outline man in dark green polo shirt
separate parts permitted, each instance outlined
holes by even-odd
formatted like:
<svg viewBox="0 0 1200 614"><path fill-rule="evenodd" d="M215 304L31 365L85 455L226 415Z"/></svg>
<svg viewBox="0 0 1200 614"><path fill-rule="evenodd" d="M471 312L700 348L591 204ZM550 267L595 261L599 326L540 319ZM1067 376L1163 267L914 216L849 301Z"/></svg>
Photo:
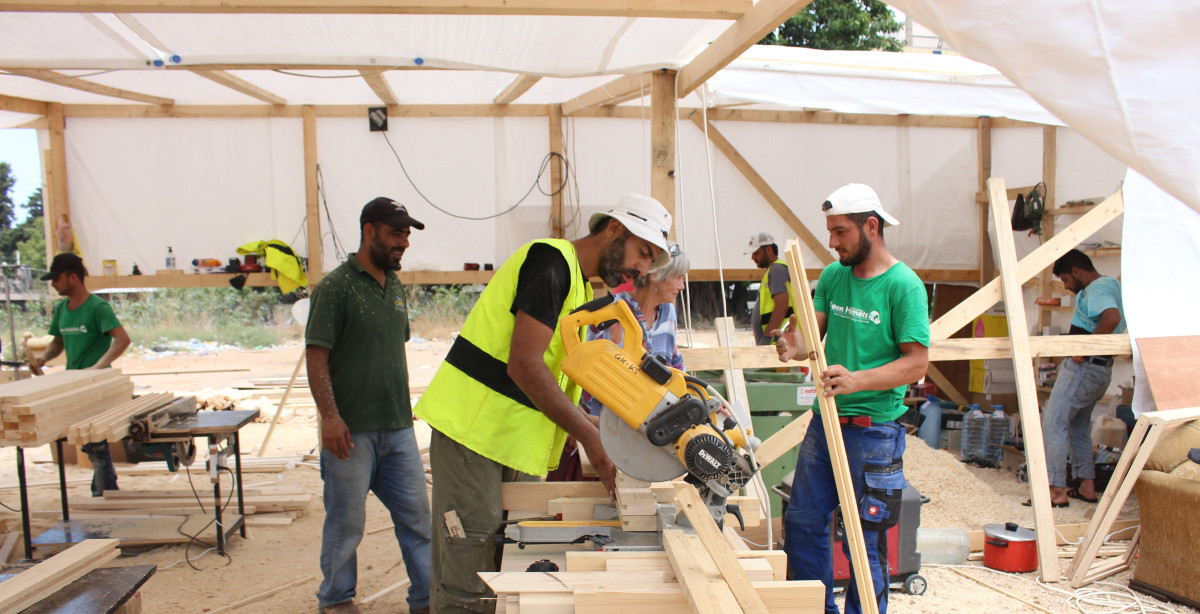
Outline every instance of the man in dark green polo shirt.
<svg viewBox="0 0 1200 614"><path fill-rule="evenodd" d="M373 492L390 512L410 583L407 601L410 613L428 612L430 579L430 512L423 464L413 431L405 346L410 334L405 293L397 274L412 228L425 229L422 223L410 217L404 206L381 196L366 204L360 215L360 249L322 279L313 291L306 333L308 381L322 420L321 472L324 483L325 516L320 564L324 579L317 594L322 612L343 614L359 612L353 602L357 578L356 549L364 534L367 492Z"/></svg>

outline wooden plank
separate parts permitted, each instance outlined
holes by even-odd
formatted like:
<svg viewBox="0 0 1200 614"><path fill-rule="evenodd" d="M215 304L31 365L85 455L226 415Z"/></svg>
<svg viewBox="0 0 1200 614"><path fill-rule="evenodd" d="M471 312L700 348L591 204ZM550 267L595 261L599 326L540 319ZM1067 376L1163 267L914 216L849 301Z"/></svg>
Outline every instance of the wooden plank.
<svg viewBox="0 0 1200 614"><path fill-rule="evenodd" d="M563 497L576 498L607 498L608 494L603 484L599 481L594 482L511 482L502 484L502 507L506 510L532 510L541 512L547 510L550 500Z"/></svg>
<svg viewBox="0 0 1200 614"><path fill-rule="evenodd" d="M1056 200L1057 174L1057 126L1044 126L1043 132L1042 179L1045 190L1043 211L1052 211L1057 207ZM1051 215L1043 215L1041 222L1042 232L1040 236L1043 243L1055 234L1055 217ZM1039 276L1039 296L1049 296L1047 289L1055 279L1050 268L1041 272ZM1051 325L1053 312L1049 310L1039 309L1036 325L1036 330L1040 330Z"/></svg>
<svg viewBox="0 0 1200 614"><path fill-rule="evenodd" d="M755 459L762 466L768 465L801 443L814 414L812 411L807 411L793 419L790 423L765 440L755 452Z"/></svg>
<svg viewBox="0 0 1200 614"><path fill-rule="evenodd" d="M846 533L846 539L853 569L863 571L854 574L863 611L867 614L878 614L877 599L865 597L876 595L869 567L857 503L838 417L836 402L833 397L825 396L819 387L817 396L823 427L828 444L828 448ZM785 251L794 290L800 303L795 310L800 319L800 329L810 353L814 373L823 373L828 369L808 282L796 273L804 269L803 259L797 241L789 240Z"/></svg>
<svg viewBox="0 0 1200 614"><path fill-rule="evenodd" d="M729 369L727 361L722 373L727 388L728 401L740 403L748 413L750 409L745 379L742 370L738 368ZM720 348L724 349L734 344L730 334L735 328L733 317L719 317L714 320L714 324Z"/></svg>
<svg viewBox="0 0 1200 614"><path fill-rule="evenodd" d="M676 125L678 116L676 92L676 70L661 70L651 73L650 128L650 196L663 205L673 219L668 235L669 240L676 241L676 226L674 222L678 217L676 202L675 168L677 159L676 152Z"/></svg>
<svg viewBox="0 0 1200 614"><path fill-rule="evenodd" d="M273 105L287 105L287 100L223 70L192 70L194 74L212 81L243 94Z"/></svg>
<svg viewBox="0 0 1200 614"><path fill-rule="evenodd" d="M1126 356L1132 353L1130 338L1125 334L1112 334L1108 335L1074 335L1032 336L1028 339L1031 357L1056 357L1082 355L1107 355ZM929 352L931 361L946 361L970 359L995 359L1012 357L1011 343L1008 337L984 337L980 338L954 338L937 340L932 343Z"/></svg>
<svg viewBox="0 0 1200 614"><path fill-rule="evenodd" d="M0 2L0 11L132 13L178 13L201 14L225 13L326 14L420 14L443 15L516 15L646 17L731 20L747 13L752 5L748 0L581 0L568 3L547 2L539 0L351 0L336 2L321 2L312 0L4 0Z"/></svg>
<svg viewBox="0 0 1200 614"><path fill-rule="evenodd" d="M616 488L617 509L621 515L641 516L652 515L656 513L657 500L650 490L650 483L632 478L623 472L617 471Z"/></svg>
<svg viewBox="0 0 1200 614"><path fill-rule="evenodd" d="M517 76L494 98L493 103L500 105L509 104L514 102L541 80L541 76L522 74Z"/></svg>
<svg viewBox="0 0 1200 614"><path fill-rule="evenodd" d="M323 275L323 248L320 217L319 197L319 188L317 172L318 161L317 137L315 108L307 104L303 109L302 119L303 124L304 170L305 194L305 221L307 233L307 264L306 271L310 289L315 286Z"/></svg>
<svg viewBox="0 0 1200 614"><path fill-rule="evenodd" d="M69 197L66 155L64 106L60 103L47 103L47 119L49 123L50 148L45 155L47 163L45 169L47 189L45 193L44 213L47 253L47 262L50 262L55 254L71 250L73 245L61 245L54 230L59 221L72 219Z"/></svg>
<svg viewBox="0 0 1200 614"><path fill-rule="evenodd" d="M1200 372L1200 336L1140 338L1136 342L1157 409L1161 411L1190 407L1200 406L1200 387L1196 386L1195 375Z"/></svg>
<svg viewBox="0 0 1200 614"><path fill-rule="evenodd" d="M0 584L0 611L18 612L40 601L99 565L118 556L117 539L89 539L19 574L14 578Z"/></svg>
<svg viewBox="0 0 1200 614"><path fill-rule="evenodd" d="M688 535L677 529L670 529L663 532L663 543L673 570L688 604L696 614L726 614L743 611L741 606L734 596L730 586L714 580L720 573L697 535Z"/></svg>
<svg viewBox="0 0 1200 614"><path fill-rule="evenodd" d="M965 405L969 403L967 397L960 392L945 376L935 365L929 364L927 368L926 377L937 385L940 392L954 402L960 405ZM930 357L930 363L935 361ZM930 347L930 354L934 353Z"/></svg>
<svg viewBox="0 0 1200 614"><path fill-rule="evenodd" d="M1017 283L1018 287L1055 261L1059 257L1108 224L1124 211L1122 192L1118 192L1037 248L1017 263ZM994 278L974 294L931 324L931 339L935 341L948 338L979 315L1002 299L1001 281Z"/></svg>
<svg viewBox="0 0 1200 614"><path fill-rule="evenodd" d="M412 583L407 577L406 579L399 581L372 594L361 601L362 604L366 604L376 600L394 591L407 586Z"/></svg>
<svg viewBox="0 0 1200 614"><path fill-rule="evenodd" d="M1024 443L1034 516L1040 576L1044 582L1057 582L1059 578L1053 517L1052 513L1044 442L1042 434L1036 383L1029 343L1028 328L1021 284L1024 280L1018 278L1018 266L1009 209L1003 179L992 178L988 181L992 222L995 229L1005 310L1011 342L1020 416L1024 435Z"/></svg>
<svg viewBox="0 0 1200 614"><path fill-rule="evenodd" d="M740 610L747 614L758 613L766 614L766 607L756 593L742 570L706 506L693 486L682 482L676 488L676 497L682 513L687 517L693 528L736 600Z"/></svg>
<svg viewBox="0 0 1200 614"><path fill-rule="evenodd" d="M80 78L72 77L49 69L33 69L7 68L7 72L14 75L23 76L60 86L79 90L95 94L155 105L174 105L173 99L136 92L108 86Z"/></svg>
<svg viewBox="0 0 1200 614"><path fill-rule="evenodd" d="M6 534L2 545L0 545L0 569L4 568L7 564L12 555L15 550L22 533L14 531Z"/></svg>
<svg viewBox="0 0 1200 614"><path fill-rule="evenodd" d="M595 505L607 505L612 503L609 497L577 498L570 498L565 497L549 500L547 511L550 516L561 515L561 521L595 520Z"/></svg>
<svg viewBox="0 0 1200 614"><path fill-rule="evenodd" d="M696 113L691 116L696 125L733 165L795 234L824 265L831 263L833 258L825 244L815 237L784 201L733 145L710 121L706 123L700 114Z"/></svg>
<svg viewBox="0 0 1200 614"><path fill-rule="evenodd" d="M612 614L615 610L625 614L658 614L687 611L690 607L682 589L677 585L668 584L660 588L644 587L626 587L610 585L599 587L578 587L573 591L574 601L574 613L579 614ZM823 612L824 598L824 586L818 581L772 581L768 582L754 582L753 586L772 614L818 614Z"/></svg>
<svg viewBox="0 0 1200 614"><path fill-rule="evenodd" d="M728 28L680 71L677 96L682 97L686 96L781 24L807 6L812 0L759 0L754 6Z"/></svg>
<svg viewBox="0 0 1200 614"><path fill-rule="evenodd" d="M273 595L309 582L316 578L310 575L305 577L283 585L257 594L209 611L208 614L215 614L233 610L247 604L252 603Z"/></svg>
<svg viewBox="0 0 1200 614"><path fill-rule="evenodd" d="M359 73L382 103L386 105L398 105L399 101L385 78L386 69L359 69Z"/></svg>
<svg viewBox="0 0 1200 614"><path fill-rule="evenodd" d="M47 102L43 101L23 98L2 94L0 94L0 111L5 111L37 115L47 115Z"/></svg>
<svg viewBox="0 0 1200 614"><path fill-rule="evenodd" d="M539 592L543 593L571 592L576 585L615 584L648 585L657 586L666 581L664 574L658 574L639 572L545 572L533 573L522 571L502 571L498 572L479 572L478 574L496 594L507 593Z"/></svg>

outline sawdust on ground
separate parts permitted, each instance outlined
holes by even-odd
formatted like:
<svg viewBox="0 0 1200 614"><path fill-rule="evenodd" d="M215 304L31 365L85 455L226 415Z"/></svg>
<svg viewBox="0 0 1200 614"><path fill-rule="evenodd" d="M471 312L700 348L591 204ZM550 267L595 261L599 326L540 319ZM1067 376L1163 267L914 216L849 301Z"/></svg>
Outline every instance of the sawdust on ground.
<svg viewBox="0 0 1200 614"><path fill-rule="evenodd" d="M323 508L320 499L322 484L318 470L302 466L279 473L246 474L246 487L268 483L295 485L315 496L306 514L285 527L252 527L247 540L234 536L228 546L229 562L210 552L197 559L203 547L163 546L120 557L119 564L156 564L161 568L142 589L144 611L199 614L310 576L309 581L235 610L246 613L316 612L315 592L321 577L318 564ZM993 522L1032 523L1032 510L1019 504L1029 497L1028 487L1006 471L965 466L947 452L929 449L921 440L910 437L905 460L907 478L932 500L922 508L922 526L976 529ZM302 352L299 345L254 351L226 351L204 356L124 356L117 365L133 376L139 392L220 388L254 378L289 378ZM1039 611L942 568L926 566L921 572L930 587L922 597L891 592L892 611L925 613L1032 612ZM365 535L358 551L360 600L405 578L399 549L390 530ZM1034 583L1035 574L998 574L972 562L967 573L1057 613L1072 611L1065 596ZM300 409L295 417L277 427L264 456L283 456L311 452L317 444L316 420L311 411ZM426 386L449 347L448 339L434 339L408 345L411 385ZM185 488L187 474L123 477L120 485L126 489ZM49 456L48 446L25 452L30 483L57 482L53 464L32 462ZM364 612L406 612L405 591L399 589L363 607ZM1056 523L1087 522L1095 506L1073 502L1070 508L1054 510ZM32 510L58 510L57 488L31 488L30 503ZM0 485L16 484L15 448L0 448ZM387 512L374 497L368 499L367 531L391 524ZM242 429L243 448L257 449L268 429L265 423L254 423ZM202 496L211 486L206 475L194 471L191 480ZM92 472L68 466L67 480L87 480ZM89 497L88 484L80 483L70 487L71 498ZM55 521L41 517L33 521L35 535L50 527ZM14 508L18 503L16 493L4 491L0 501ZM429 428L418 421L418 441L428 442ZM696 334L697 341L716 345L712 332ZM10 526L19 526L19 516L1 509ZM1128 582L1129 571L1109 579L1120 586ZM1136 502L1129 503L1122 517L1136 517ZM201 373L210 369L246 369L242 371ZM196 571L184 561L185 554L193 559ZM1176 611L1195 613L1191 608L1172 606ZM165 371L181 371L176 374L146 374ZM1061 559L1064 573L1070 559Z"/></svg>

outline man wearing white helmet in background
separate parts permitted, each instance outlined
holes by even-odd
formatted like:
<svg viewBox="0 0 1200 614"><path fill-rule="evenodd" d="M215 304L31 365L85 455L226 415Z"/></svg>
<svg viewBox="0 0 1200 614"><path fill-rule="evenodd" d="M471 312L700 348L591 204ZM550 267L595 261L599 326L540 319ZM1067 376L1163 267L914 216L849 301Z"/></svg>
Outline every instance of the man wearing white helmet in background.
<svg viewBox="0 0 1200 614"><path fill-rule="evenodd" d="M820 276L813 301L820 335L824 337L827 368L820 376L824 395L835 398L859 515L880 614L886 614L889 573L886 531L899 521L900 500L905 484L902 458L905 447L905 431L895 420L905 412L903 401L905 387L926 375L930 338L927 295L923 282L909 267L891 255L884 242L884 228L900 223L884 210L874 190L864 184L849 184L833 192L822 205L830 234L829 244L840 260L827 266ZM790 500L784 516L785 548L792 580L821 580L826 586L825 613L838 613L833 597L833 569L829 530L833 510L839 505L824 429L819 419L812 421L800 447ZM789 330L775 344L781 360L809 356L794 317ZM852 575L846 598L846 614L862 612L861 599ZM812 410L819 414L819 405L814 402Z"/></svg>
<svg viewBox="0 0 1200 614"><path fill-rule="evenodd" d="M621 198L615 206L590 218L589 235L575 240L541 239L522 246L499 268L467 318L449 353L413 411L433 428L430 450L431 471L434 475L433 498L432 606L435 612L491 612L495 607L494 596L476 573L499 570L500 552L494 540L505 518L500 497L503 482L535 480L557 466L568 435L581 445L610 493L615 493L615 468L602 447L596 420L579 408L581 389L560 371L565 352L558 330L559 319L593 298L589 277L598 276L611 288L668 262L667 239L672 217L657 200L632 193ZM461 535L447 527L446 515L452 511L463 528Z"/></svg>

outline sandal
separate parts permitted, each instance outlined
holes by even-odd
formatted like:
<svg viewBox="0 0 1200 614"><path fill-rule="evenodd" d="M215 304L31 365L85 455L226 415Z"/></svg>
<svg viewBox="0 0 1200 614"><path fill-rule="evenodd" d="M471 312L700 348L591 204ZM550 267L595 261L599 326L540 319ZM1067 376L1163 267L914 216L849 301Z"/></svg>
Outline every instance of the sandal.
<svg viewBox="0 0 1200 614"><path fill-rule="evenodd" d="M1051 502L1052 508L1065 508L1069 507L1069 501L1059 503ZM1022 505L1026 507L1032 507L1032 500L1026 500Z"/></svg>
<svg viewBox="0 0 1200 614"><path fill-rule="evenodd" d="M1067 491L1068 497L1090 503L1098 503L1098 498L1089 498L1085 497L1079 492L1077 488L1072 488Z"/></svg>

